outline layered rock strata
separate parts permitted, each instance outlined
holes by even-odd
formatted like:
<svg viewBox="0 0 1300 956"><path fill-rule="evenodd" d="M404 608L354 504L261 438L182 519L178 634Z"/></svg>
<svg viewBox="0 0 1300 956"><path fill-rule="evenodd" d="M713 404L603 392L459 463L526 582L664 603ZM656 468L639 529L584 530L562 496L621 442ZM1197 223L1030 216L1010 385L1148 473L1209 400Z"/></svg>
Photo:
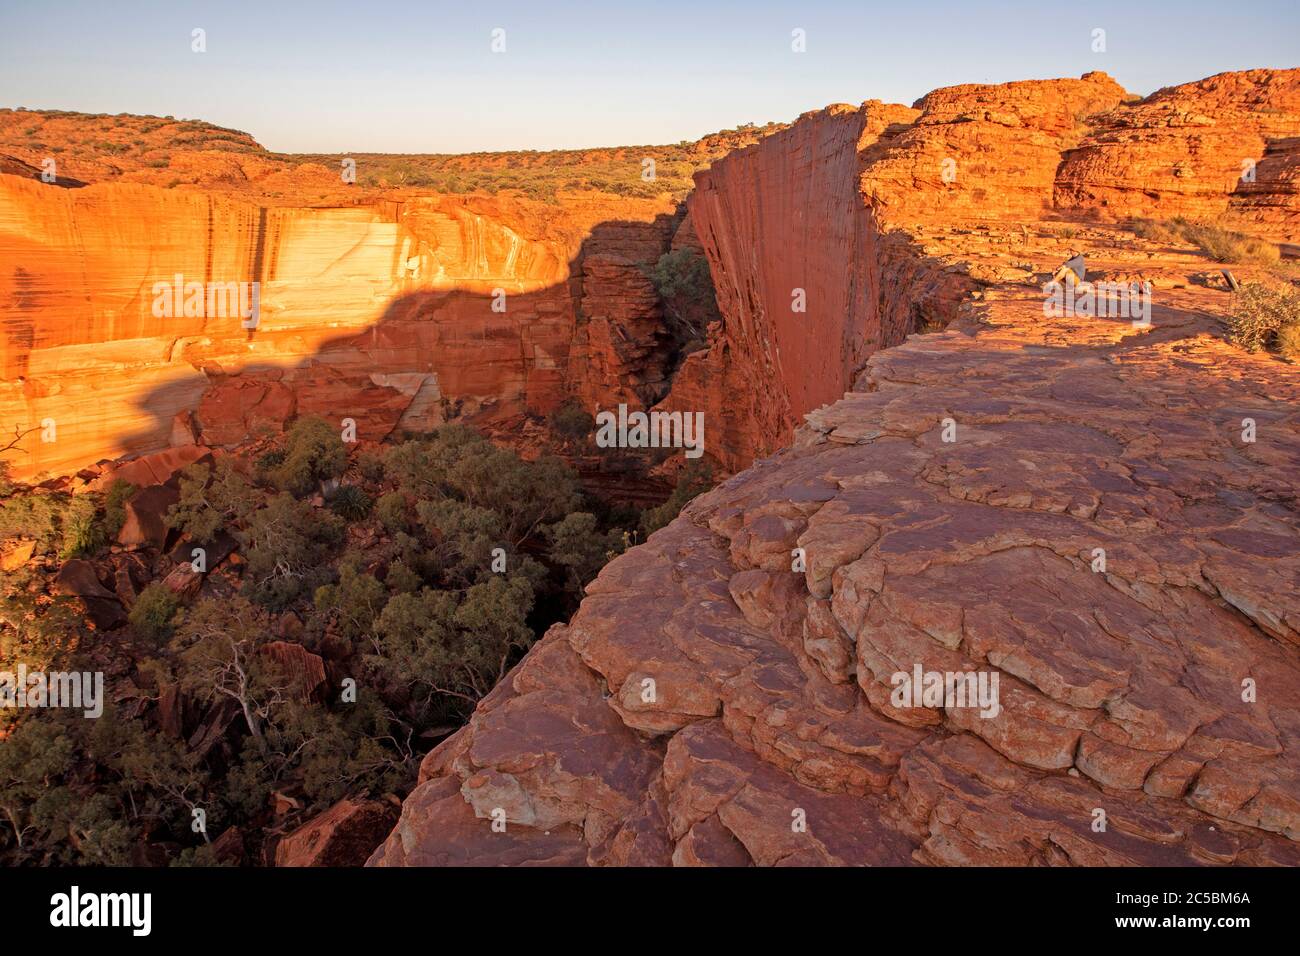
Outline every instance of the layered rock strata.
<svg viewBox="0 0 1300 956"><path fill-rule="evenodd" d="M420 430L454 417L490 422L524 413L545 414L569 398L649 404L663 396L671 353L657 298L642 268L669 248L678 217L667 201L576 199L563 205L481 197L423 197L400 203L328 208L267 207L210 194L117 183L70 189L0 174L0 425L6 435L54 422L53 438L32 432L11 460L18 476L67 472L97 459L152 451L179 441L231 445L302 412L356 420L361 437L380 438L399 425ZM231 298L206 298L207 289L258 283L261 310L254 329ZM194 283L205 291L203 314L187 314L180 296L159 311L158 284Z"/></svg>

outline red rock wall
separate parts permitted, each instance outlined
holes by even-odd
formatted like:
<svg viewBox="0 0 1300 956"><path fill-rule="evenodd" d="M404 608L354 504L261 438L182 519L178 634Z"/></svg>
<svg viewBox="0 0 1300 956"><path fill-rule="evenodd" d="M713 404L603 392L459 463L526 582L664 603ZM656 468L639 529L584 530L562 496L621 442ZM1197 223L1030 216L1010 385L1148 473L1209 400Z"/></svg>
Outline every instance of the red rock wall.
<svg viewBox="0 0 1300 956"><path fill-rule="evenodd" d="M1079 79L1025 81L994 85L973 84L937 89L918 101L919 115L911 126L873 145L864 156L863 194L882 216L895 222L950 217L989 218L1038 215L1052 206L1054 184L1062 151L1076 144L1086 131L1085 117L1115 107L1128 94L1105 73L1090 73Z"/></svg>
<svg viewBox="0 0 1300 956"><path fill-rule="evenodd" d="M887 341L876 310L875 225L857 190L857 148L866 127L866 110L840 106L804 116L790 128L750 148L729 155L698 176L690 202L691 226L709 261L723 321L711 336L709 347L686 358L663 407L705 413L705 451L730 472L785 445L803 413L839 398L869 354ZM802 289L806 311L795 311L795 289Z"/></svg>
<svg viewBox="0 0 1300 956"><path fill-rule="evenodd" d="M1087 137L1064 157L1055 191L1055 203L1060 209L1096 212L1108 218L1155 215L1215 219L1231 211L1260 233L1294 241L1300 219L1295 138L1300 136L1300 69L1227 73L1161 90L1135 104L1120 106L1098 117ZM1256 161L1254 182L1242 181L1243 162Z"/></svg>
<svg viewBox="0 0 1300 956"><path fill-rule="evenodd" d="M653 403L666 388L657 299L638 265L667 250L676 218L669 201L578 197L557 205L505 198L433 196L402 202L328 208L265 207L208 193L118 183L70 189L0 174L0 434L54 420L56 441L45 443L32 433L9 458L20 477L74 470L99 459L151 451L174 441L173 418L193 412L199 440L213 444L237 443L259 428L277 429L293 414L311 412L356 419L361 437L380 437L398 424L419 429L459 415L491 420L552 410L569 395ZM238 317L154 317L153 284L181 273L186 281L261 282L261 319L256 331L244 330ZM505 312L492 310L496 288L506 291Z"/></svg>

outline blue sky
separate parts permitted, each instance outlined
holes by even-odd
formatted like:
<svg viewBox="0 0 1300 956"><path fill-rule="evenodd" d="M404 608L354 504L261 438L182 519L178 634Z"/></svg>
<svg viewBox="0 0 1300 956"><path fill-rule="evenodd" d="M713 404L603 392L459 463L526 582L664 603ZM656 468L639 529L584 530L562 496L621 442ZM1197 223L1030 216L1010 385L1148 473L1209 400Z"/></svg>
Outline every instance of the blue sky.
<svg viewBox="0 0 1300 956"><path fill-rule="evenodd" d="M873 98L909 103L933 88L957 83L1071 76L1102 68L1136 94L1231 69L1300 66L1300 2L1289 0L1065 3L857 2L708 2L701 0L506 3L366 0L169 2L0 2L0 106L175 115L243 129L273 150L435 152L671 143L746 122L784 120L831 103ZM191 30L206 29L207 53L191 53ZM490 52L491 30L505 29L506 53ZM791 30L806 30L807 52L791 52ZM1106 52L1092 52L1092 29L1106 29Z"/></svg>

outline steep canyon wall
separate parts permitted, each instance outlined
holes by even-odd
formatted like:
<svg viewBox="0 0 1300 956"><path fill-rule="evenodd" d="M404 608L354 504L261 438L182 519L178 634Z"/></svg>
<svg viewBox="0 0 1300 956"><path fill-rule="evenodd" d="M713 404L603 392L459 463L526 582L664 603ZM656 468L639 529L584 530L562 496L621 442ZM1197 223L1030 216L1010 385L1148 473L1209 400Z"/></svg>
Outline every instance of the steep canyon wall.
<svg viewBox="0 0 1300 956"><path fill-rule="evenodd" d="M210 193L115 183L70 189L0 174L0 427L7 436L53 420L55 442L30 434L10 457L18 476L65 472L95 461L193 440L213 444L237 443L260 426L275 427L297 412L356 418L362 437L380 438L398 424L422 429L451 417L500 419L528 412L545 414L573 394L591 405L623 399L645 406L663 395L667 352L656 295L641 267L667 250L679 217L670 201L579 197L556 205L509 198L442 196L332 208L269 207ZM245 329L239 315L154 315L154 283L260 282L260 317L255 329Z"/></svg>

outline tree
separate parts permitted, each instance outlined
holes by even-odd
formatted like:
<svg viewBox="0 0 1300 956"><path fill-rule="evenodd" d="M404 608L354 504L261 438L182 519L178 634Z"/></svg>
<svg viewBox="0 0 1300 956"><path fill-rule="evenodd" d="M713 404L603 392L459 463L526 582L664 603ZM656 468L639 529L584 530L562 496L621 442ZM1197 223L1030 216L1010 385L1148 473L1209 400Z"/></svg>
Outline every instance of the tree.
<svg viewBox="0 0 1300 956"><path fill-rule="evenodd" d="M65 803L61 779L76 759L76 749L71 737L64 733L63 723L42 712L28 712L11 730L0 746L0 815L8 826L17 848L31 850L33 844L50 832L54 825L49 819L54 808Z"/></svg>
<svg viewBox="0 0 1300 956"><path fill-rule="evenodd" d="M195 809L203 811L207 825L201 834L205 842L211 842L209 832L221 820L222 808L212 794L212 780L194 755L169 736L147 730L134 721L120 720L116 711L111 711L95 727L88 742L87 756L118 775L122 791L121 799L127 805L131 817L147 824L164 825L174 834L190 833Z"/></svg>
<svg viewBox="0 0 1300 956"><path fill-rule="evenodd" d="M669 315L670 328L678 344L686 351L692 351L703 343L705 331L710 323L721 318L717 305L715 289L706 258L693 249L682 248L664 254L649 271L649 275Z"/></svg>
<svg viewBox="0 0 1300 956"><path fill-rule="evenodd" d="M146 586L139 594L128 615L129 622L139 635L157 644L161 644L170 639L174 630L175 618L180 605L174 593L164 583L155 581Z"/></svg>
<svg viewBox="0 0 1300 956"><path fill-rule="evenodd" d="M205 598L192 609L173 642L177 665L177 676L181 689L199 699L210 701L227 698L238 703L246 727L259 750L266 751L264 726L272 709L287 696L287 684L284 678L260 651L269 638L269 624L264 611L241 597L226 599Z"/></svg>
<svg viewBox="0 0 1300 956"><path fill-rule="evenodd" d="M421 501L417 506L417 516L430 544L425 556L432 560L449 585L459 586L476 580L480 574L489 574L493 550L506 543L506 530L498 514L489 509L476 507L451 499Z"/></svg>
<svg viewBox="0 0 1300 956"><path fill-rule="evenodd" d="M166 519L168 526L180 529L198 542L210 542L222 528L232 530L244 521L257 505L257 493L235 468L231 459L223 458L217 461L214 469L203 463L190 464L182 471L179 483L179 499L169 509Z"/></svg>
<svg viewBox="0 0 1300 956"><path fill-rule="evenodd" d="M531 584L523 576L506 579L498 576L469 588L461 601L455 593L424 588L417 594L398 594L391 598L375 625L375 653L368 658L383 678L411 689L411 710L417 722L424 719L439 694L473 705L504 676L512 651L527 647L533 636L525 621L534 601Z"/></svg>
<svg viewBox="0 0 1300 956"><path fill-rule="evenodd" d="M134 485L120 478L115 478L110 484L105 495L104 514L104 524L107 535L110 539L115 538L126 521L125 503L130 499L137 489Z"/></svg>
<svg viewBox="0 0 1300 956"><path fill-rule="evenodd" d="M558 458L547 456L535 462L524 462L511 451L485 443L486 447L476 454L463 456L449 471L448 479L460 497L468 504L495 512L504 520L507 539L517 545L530 536L543 521L557 519L577 509L581 497L576 474Z"/></svg>
<svg viewBox="0 0 1300 956"><path fill-rule="evenodd" d="M375 513L385 530L391 533L408 530L410 526L406 497L401 491L391 491L380 496L375 507Z"/></svg>
<svg viewBox="0 0 1300 956"><path fill-rule="evenodd" d="M72 598L59 597L50 602L45 601L41 593L31 589L32 572L0 576L0 670L13 671L19 662L25 663L29 670L43 670L66 669L85 629L84 616ZM0 708L0 715L9 712Z"/></svg>
<svg viewBox="0 0 1300 956"><path fill-rule="evenodd" d="M281 492L248 519L247 529L238 535L247 552L247 591L256 600L274 609L283 608L305 591L315 587L328 577L327 556L342 539L344 532L344 521L330 513L312 508L307 502L296 499L286 492Z"/></svg>
<svg viewBox="0 0 1300 956"><path fill-rule="evenodd" d="M324 419L317 416L304 416L296 421L289 431L285 445L283 461L268 472L273 483L280 490L302 496L309 493L322 481L341 476L348 466L347 450L338 431Z"/></svg>
<svg viewBox="0 0 1300 956"><path fill-rule="evenodd" d="M574 512L556 523L542 528L549 545L549 555L552 561L566 569L569 587L575 595L581 595L583 588L613 556L626 549L625 535L617 529L601 533L594 515L584 512Z"/></svg>
<svg viewBox="0 0 1300 956"><path fill-rule="evenodd" d="M550 415L550 424L554 431L566 441L582 441L592 436L595 428L595 420L577 401L570 401L557 409Z"/></svg>
<svg viewBox="0 0 1300 956"><path fill-rule="evenodd" d="M353 561L345 561L340 567L339 583L320 586L315 593L314 602L317 609L333 613L338 631L343 637L353 640L367 635L388 599L388 593L384 585L372 575L361 573Z"/></svg>

